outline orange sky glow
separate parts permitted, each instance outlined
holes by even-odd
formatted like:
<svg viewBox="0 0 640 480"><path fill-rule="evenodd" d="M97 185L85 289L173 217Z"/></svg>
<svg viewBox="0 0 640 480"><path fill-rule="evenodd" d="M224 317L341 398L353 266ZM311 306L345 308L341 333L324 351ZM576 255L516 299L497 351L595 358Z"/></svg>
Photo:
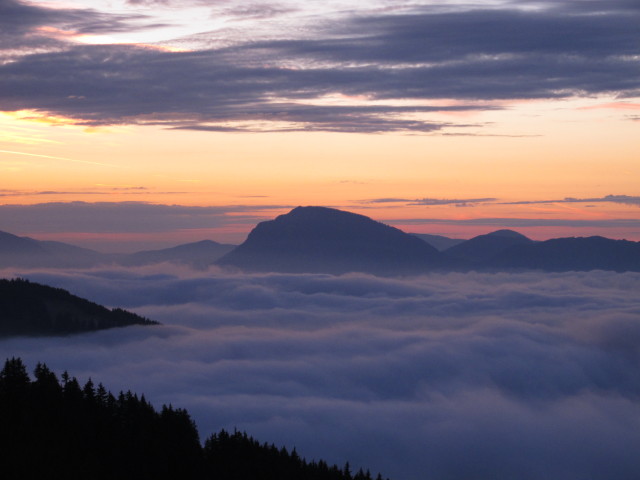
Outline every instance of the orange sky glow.
<svg viewBox="0 0 640 480"><path fill-rule="evenodd" d="M122 96L123 108L112 108L108 96L89 111L84 104L95 101L88 86L58 93L59 98L20 106L0 102L0 230L47 239L56 239L104 249L121 241L133 248L149 244L166 245L209 238L223 242L240 243L258 219L268 219L298 205L324 205L358 212L406 230L464 238L502 228L512 228L533 238L597 235L640 240L640 141L638 117L640 99L613 89L560 95L554 98L525 98L515 91L511 98L434 95L422 99L418 93L353 93L359 89L335 84L334 91L290 98L274 93L264 104L265 114L244 115L240 106L223 115L213 107L198 111L198 104L163 109L162 98L170 102L171 90L157 97L158 109L142 103L137 111L128 111L126 101L136 102L135 97ZM231 32L226 43L242 42L242 34L255 20L236 18L233 29L218 21L206 37L202 31L161 31L116 27L113 33L91 32L70 20L34 26L22 49L5 53L4 69L35 58L31 54L109 47L116 53L163 60L165 55L186 55L216 46L222 32ZM57 230L54 225L15 223L2 207L74 202L99 203L142 202L147 204L209 207L242 206L241 210L227 209L224 222L146 232L68 230ZM116 10L94 1L92 14L114 15L113 22L123 22L124 13L144 14L157 20L170 13L169 7L156 10L123 4ZM77 4L51 1L38 3L15 2L29 7L34 16L41 9L63 13ZM337 109L341 124L323 118L325 109ZM301 71L317 59L293 56ZM272 32L255 30L256 38L272 42ZM300 22L293 12L272 22ZM40 38L43 46L35 48L30 40ZM258 68L248 56L246 65ZM202 6L189 10L193 16Z"/></svg>

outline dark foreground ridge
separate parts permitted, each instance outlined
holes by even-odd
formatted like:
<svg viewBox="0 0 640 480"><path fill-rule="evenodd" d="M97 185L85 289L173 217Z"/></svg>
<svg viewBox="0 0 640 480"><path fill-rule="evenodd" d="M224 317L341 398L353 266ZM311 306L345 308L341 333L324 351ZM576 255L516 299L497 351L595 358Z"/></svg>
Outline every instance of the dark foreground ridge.
<svg viewBox="0 0 640 480"><path fill-rule="evenodd" d="M8 280L0 279L0 336L19 335L61 335L135 325L158 325L158 323L121 309L110 309L73 295L65 290L35 283L21 279Z"/></svg>
<svg viewBox="0 0 640 480"><path fill-rule="evenodd" d="M307 462L294 451L259 443L245 433L220 431L207 439L202 448L196 427L186 410L164 405L159 413L145 398L129 391L115 396L101 384L96 385L90 380L83 386L65 372L61 380L43 364L38 364L34 372L35 380L31 380L21 359L12 358L6 361L0 377L0 466L2 477L7 479L124 480L335 480L371 480L371 475L360 470L353 475L347 463L342 469L320 461Z"/></svg>
<svg viewBox="0 0 640 480"><path fill-rule="evenodd" d="M274 220L259 223L250 233L246 241L215 263L224 266L230 266L249 271L343 273L354 271L381 274L415 273L445 266L442 254L422 240L393 227L381 223L359 214L328 208L326 207L298 207Z"/></svg>

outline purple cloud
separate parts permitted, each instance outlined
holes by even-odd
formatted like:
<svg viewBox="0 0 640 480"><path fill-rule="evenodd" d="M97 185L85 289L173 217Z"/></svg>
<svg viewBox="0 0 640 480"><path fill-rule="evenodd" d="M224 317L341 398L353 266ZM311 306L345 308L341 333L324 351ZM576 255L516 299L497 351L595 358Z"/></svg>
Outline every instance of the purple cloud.
<svg viewBox="0 0 640 480"><path fill-rule="evenodd" d="M245 429L262 440L295 446L301 455L371 468L397 480L482 477L486 478L631 479L640 473L637 451L640 441L638 425L640 385L640 327L638 322L640 274L600 272L555 274L443 274L401 279L379 278L362 275L231 275L214 270L197 273L156 267L138 270L52 271L4 271L5 276L18 275L64 288L106 305L125 307L164 323L161 327L124 329L56 339L4 339L0 349L6 356L21 355L31 365L44 360L57 371L67 369L82 378L91 377L115 390L133 388L157 404L170 402L190 410L204 435L222 427Z"/></svg>

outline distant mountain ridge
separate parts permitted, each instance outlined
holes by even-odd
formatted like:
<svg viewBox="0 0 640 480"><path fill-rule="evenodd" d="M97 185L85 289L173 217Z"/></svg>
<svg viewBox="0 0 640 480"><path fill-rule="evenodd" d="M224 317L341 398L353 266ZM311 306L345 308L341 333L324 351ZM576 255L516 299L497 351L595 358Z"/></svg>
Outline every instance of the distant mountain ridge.
<svg viewBox="0 0 640 480"><path fill-rule="evenodd" d="M442 251L466 241L465 239L452 238L440 235L429 234L415 233L410 234L419 238L432 246L438 250Z"/></svg>
<svg viewBox="0 0 640 480"><path fill-rule="evenodd" d="M258 224L239 247L206 240L159 250L142 251L131 254L105 254L58 242L47 242L0 232L0 267L86 268L104 265L138 266L169 262L203 269L213 265L245 271L303 273L312 272L338 274L350 272L361 272L379 275L408 275L439 271L507 271L511 270L582 271L597 269L619 271L640 271L640 242L607 239L603 237L574 237L535 241L515 231L503 229L466 240L452 239L438 235L410 234L362 215L326 207L309 206L295 208L288 213Z"/></svg>
<svg viewBox="0 0 640 480"><path fill-rule="evenodd" d="M135 325L158 325L158 323L121 309L110 309L73 295L66 290L55 288L21 279L6 280L0 278L0 337L12 335L61 335Z"/></svg>
<svg viewBox="0 0 640 480"><path fill-rule="evenodd" d="M532 269L547 271L580 271L598 269L620 271L640 271L640 242L607 239L602 237L551 239L543 242L534 241L513 230L499 230L458 243L440 252L414 234L408 234L364 216L325 207L298 207L286 214L259 224L253 229L245 242L215 263L224 267L232 267L247 271L330 273L360 272L389 275L418 274L433 271L502 271Z"/></svg>
<svg viewBox="0 0 640 480"><path fill-rule="evenodd" d="M576 237L552 239L540 242L534 242L516 245L506 249L491 259L488 266L498 269L531 269L549 271L574 271L607 270L622 272L627 271L640 271L640 242L636 242L624 240L614 240L599 236L590 237Z"/></svg>
<svg viewBox="0 0 640 480"><path fill-rule="evenodd" d="M103 253L65 243L52 241L42 241L27 237L20 237L7 232L0 231L0 267L53 268L87 268L104 265L141 266L167 262L181 264L185 264L198 268L206 268L213 262L233 249L236 245L223 244L210 240L205 240L164 249L139 251L131 254L113 254Z"/></svg>
<svg viewBox="0 0 640 480"><path fill-rule="evenodd" d="M137 266L161 263L167 262L187 264L196 267L207 267L212 263L234 249L236 245L223 244L210 240L202 240L202 241L180 245L165 249L142 251L127 255L122 256L117 263L127 266Z"/></svg>
<svg viewBox="0 0 640 480"><path fill-rule="evenodd" d="M444 250L449 256L467 261L472 265L479 266L491 262L493 258L508 248L518 245L534 243L533 241L525 236L512 230L503 229L486 234L477 236Z"/></svg>
<svg viewBox="0 0 640 480"><path fill-rule="evenodd" d="M106 257L98 252L68 244L52 241L41 241L26 237L21 237L5 232L0 231L0 266L43 267L89 267L98 263Z"/></svg>
<svg viewBox="0 0 640 480"><path fill-rule="evenodd" d="M433 247L421 240L396 228L375 221L365 216L326 207L307 206L295 208L285 215L280 215L276 219L259 223L251 232L245 242L216 262L218 265L235 267L242 270L259 271L343 273L354 271L379 274L400 273L415 273L445 265L442 255Z"/></svg>

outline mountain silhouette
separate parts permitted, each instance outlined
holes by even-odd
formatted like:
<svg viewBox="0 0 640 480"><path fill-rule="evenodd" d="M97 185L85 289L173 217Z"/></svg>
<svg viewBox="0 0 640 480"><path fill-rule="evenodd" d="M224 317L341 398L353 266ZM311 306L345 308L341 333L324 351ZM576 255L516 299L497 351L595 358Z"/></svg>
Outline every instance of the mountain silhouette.
<svg viewBox="0 0 640 480"><path fill-rule="evenodd" d="M419 238L435 248L440 251L446 250L467 240L462 239L458 239L446 237L446 236L430 234L412 233L410 234Z"/></svg>
<svg viewBox="0 0 640 480"><path fill-rule="evenodd" d="M206 268L212 264L247 271L265 271L299 273L333 273L361 272L382 275L407 275L438 271L490 270L495 271L533 269L549 271L584 271L596 269L620 271L640 271L640 242L593 237L561 238L538 242L512 230L499 230L464 241L436 235L410 234L358 214L325 207L308 206L296 208L272 220L259 223L250 233L246 241L237 247L206 240L165 249L142 251L131 254L106 254L60 242L41 241L0 231L0 267L65 268L86 268L105 265L140 266L167 262L184 264L197 268ZM450 242L460 242L441 251Z"/></svg>
<svg viewBox="0 0 640 480"><path fill-rule="evenodd" d="M549 271L587 271L591 270L640 271L640 242L610 239L599 236L579 237L560 238L539 242L532 242L513 246L501 252L487 262L488 266L499 269L533 269Z"/></svg>
<svg viewBox="0 0 640 480"><path fill-rule="evenodd" d="M76 296L64 290L19 279L10 280L0 279L0 336L17 335L57 335L84 332L133 325L157 325L157 323L121 309L112 310Z"/></svg>
<svg viewBox="0 0 640 480"><path fill-rule="evenodd" d="M32 238L17 236L7 232L0 231L0 267L10 266L15 267L49 267L53 268L76 267L89 267L105 261L104 254L88 249L60 242L50 241L39 241Z"/></svg>
<svg viewBox="0 0 640 480"><path fill-rule="evenodd" d="M343 273L354 271L379 274L399 274L423 272L446 265L443 256L433 247L412 235L359 214L323 207L309 206L297 208L272 220L259 223L250 233L245 242L223 257L216 263L223 266L230 266L249 271Z"/></svg>
<svg viewBox="0 0 640 480"><path fill-rule="evenodd" d="M235 245L223 244L209 240L205 240L164 249L139 251L131 254L115 254L103 253L69 244L55 241L42 241L27 237L23 237L0 231L0 267L53 268L87 268L104 265L141 266L166 262L184 264L204 269L233 249Z"/></svg>
<svg viewBox="0 0 640 480"><path fill-rule="evenodd" d="M503 229L486 234L477 236L444 250L451 257L462 259L477 264L483 264L505 250L516 245L529 244L533 241L521 234L512 230Z"/></svg>
<svg viewBox="0 0 640 480"><path fill-rule="evenodd" d="M8 255L35 255L44 253L45 251L36 240L31 239L27 237L20 237L6 232L0 231L0 253Z"/></svg>
<svg viewBox="0 0 640 480"><path fill-rule="evenodd" d="M202 241L180 245L171 248L156 250L142 251L123 256L118 263L127 266L137 266L167 262L187 264L196 267L206 267L232 250L236 245L223 244L209 240Z"/></svg>

